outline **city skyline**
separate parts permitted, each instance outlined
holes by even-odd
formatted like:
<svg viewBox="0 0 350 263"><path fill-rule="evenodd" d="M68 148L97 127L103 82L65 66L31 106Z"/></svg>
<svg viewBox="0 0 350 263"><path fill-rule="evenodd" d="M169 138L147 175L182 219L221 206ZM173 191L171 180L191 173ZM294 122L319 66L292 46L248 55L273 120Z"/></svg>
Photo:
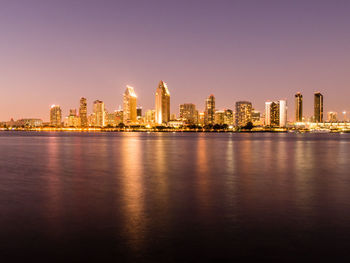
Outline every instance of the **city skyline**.
<svg viewBox="0 0 350 263"><path fill-rule="evenodd" d="M90 1L54 1L49 4L38 1L8 1L5 8L0 11L1 19L0 28L6 41L0 44L0 51L3 55L2 59L0 84L3 101L0 105L0 120L28 118L41 118L48 122L47 106L58 103L63 111L63 116L67 116L71 107L77 108L76 99L85 96L89 102L99 99L103 101L107 109L114 110L123 105L122 95L127 84L137 89L138 100L145 110L154 108L154 87L158 79L166 80L171 90L171 113L178 112L178 105L185 103L193 103L199 111L204 111L204 99L210 94L215 94L217 109L233 109L236 101L250 101L257 110L264 112L264 101L286 99L289 103L288 121L294 120L294 94L299 91L303 94L303 116L313 116L313 93L319 90L325 96L324 113L350 111L350 106L347 99L350 95L350 73L350 34L348 30L350 3L346 1L307 1L290 3L247 1L221 1L220 5L207 1L179 1L175 3L151 1L147 4L107 2L103 5ZM34 2L37 8L32 8Z"/></svg>

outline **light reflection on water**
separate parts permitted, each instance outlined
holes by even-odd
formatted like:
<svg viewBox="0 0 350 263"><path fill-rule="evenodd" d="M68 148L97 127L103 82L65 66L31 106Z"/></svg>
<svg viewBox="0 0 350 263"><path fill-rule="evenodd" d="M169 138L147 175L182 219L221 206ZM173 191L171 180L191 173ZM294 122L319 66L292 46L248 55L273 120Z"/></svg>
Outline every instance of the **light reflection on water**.
<svg viewBox="0 0 350 263"><path fill-rule="evenodd" d="M128 133L90 134L47 133L0 133L0 186L1 234L7 241L6 251L26 250L36 256L44 250L49 254L58 257L57 246L65 253L77 259L84 257L120 258L126 261L154 260L168 261L172 259L194 261L199 258L230 259L245 255L255 256L254 252L262 250L267 258L283 256L287 250L297 256L308 250L318 250L322 258L336 252L347 256L350 226L350 135L328 134L262 134Z"/></svg>

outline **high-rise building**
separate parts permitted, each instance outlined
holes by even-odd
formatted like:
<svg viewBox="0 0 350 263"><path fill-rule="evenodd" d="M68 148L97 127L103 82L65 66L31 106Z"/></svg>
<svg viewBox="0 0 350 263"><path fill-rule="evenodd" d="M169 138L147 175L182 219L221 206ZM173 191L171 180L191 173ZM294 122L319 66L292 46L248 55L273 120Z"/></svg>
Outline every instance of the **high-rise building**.
<svg viewBox="0 0 350 263"><path fill-rule="evenodd" d="M79 114L81 125L81 127L86 127L88 126L87 109L87 99L83 97L80 100Z"/></svg>
<svg viewBox="0 0 350 263"><path fill-rule="evenodd" d="M165 124L169 122L170 120L170 94L166 83L161 80L158 85L155 96L155 108L156 112L155 119L157 124Z"/></svg>
<svg viewBox="0 0 350 263"><path fill-rule="evenodd" d="M106 115L104 102L103 102L99 100L95 100L93 104L93 125L97 127L104 127L105 125L105 115Z"/></svg>
<svg viewBox="0 0 350 263"><path fill-rule="evenodd" d="M279 127L286 127L287 125L287 101L285 100L278 100L280 101L270 102L266 102L265 105L265 124L266 126Z"/></svg>
<svg viewBox="0 0 350 263"><path fill-rule="evenodd" d="M318 123L324 122L323 121L323 96L320 92L316 92L314 95L314 121Z"/></svg>
<svg viewBox="0 0 350 263"><path fill-rule="evenodd" d="M135 123L137 119L137 97L135 93L134 88L128 85L127 84L123 97L123 107L124 119L124 123Z"/></svg>
<svg viewBox="0 0 350 263"><path fill-rule="evenodd" d="M205 118L205 124L214 124L215 118L215 98L213 94L212 94L206 99L205 106L205 112L204 110Z"/></svg>
<svg viewBox="0 0 350 263"><path fill-rule="evenodd" d="M334 123L337 122L337 112L328 112L327 115L328 122Z"/></svg>
<svg viewBox="0 0 350 263"><path fill-rule="evenodd" d="M298 122L302 122L303 120L303 97L301 93L299 92L295 94L295 121Z"/></svg>
<svg viewBox="0 0 350 263"><path fill-rule="evenodd" d="M224 112L224 124L226 124L230 126L233 126L234 125L234 121L233 112L231 109L225 109Z"/></svg>
<svg viewBox="0 0 350 263"><path fill-rule="evenodd" d="M272 102L268 101L269 102L265 102L265 126L271 126L271 106Z"/></svg>
<svg viewBox="0 0 350 263"><path fill-rule="evenodd" d="M287 125L287 101L285 100L279 100L279 110L280 108L279 114L280 114L279 118L280 122L279 123L279 127L286 127Z"/></svg>
<svg viewBox="0 0 350 263"><path fill-rule="evenodd" d="M223 125L225 121L225 111L223 110L219 110L215 112L214 119L214 123L216 124Z"/></svg>
<svg viewBox="0 0 350 263"><path fill-rule="evenodd" d="M247 101L239 101L237 102L236 103L236 119L236 126L238 127L242 127L246 126L249 122L252 122L252 103Z"/></svg>
<svg viewBox="0 0 350 263"><path fill-rule="evenodd" d="M280 123L280 105L278 101L276 102L272 102L270 106L270 126L274 127L278 127Z"/></svg>
<svg viewBox="0 0 350 263"><path fill-rule="evenodd" d="M197 122L197 113L195 104L190 103L180 104L180 118L187 124L196 124Z"/></svg>
<svg viewBox="0 0 350 263"><path fill-rule="evenodd" d="M62 124L62 111L59 105L52 105L50 109L50 122L51 126L58 127L60 127Z"/></svg>

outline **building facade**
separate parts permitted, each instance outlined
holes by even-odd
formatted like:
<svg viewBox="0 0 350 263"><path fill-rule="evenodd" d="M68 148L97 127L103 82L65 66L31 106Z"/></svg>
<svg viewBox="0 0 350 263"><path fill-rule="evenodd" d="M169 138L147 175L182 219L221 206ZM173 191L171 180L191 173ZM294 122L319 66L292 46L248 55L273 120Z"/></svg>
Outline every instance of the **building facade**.
<svg viewBox="0 0 350 263"><path fill-rule="evenodd" d="M190 103L180 104L180 117L185 124L197 124L198 114L195 104Z"/></svg>
<svg viewBox="0 0 350 263"><path fill-rule="evenodd" d="M170 120L170 94L166 83L161 80L158 85L155 96L155 109L156 113L155 118L156 123L160 125L163 124L167 124Z"/></svg>
<svg viewBox="0 0 350 263"><path fill-rule="evenodd" d="M214 124L215 120L215 98L213 94L211 94L206 100L205 104L205 108L204 115L205 113L204 119L205 117L205 123L206 125L210 124Z"/></svg>
<svg viewBox="0 0 350 263"><path fill-rule="evenodd" d="M252 122L252 103L247 101L238 101L237 103L236 101L235 123L237 127L242 127L246 126L249 122Z"/></svg>
<svg viewBox="0 0 350 263"><path fill-rule="evenodd" d="M62 111L59 105L52 105L50 111L50 125L56 127L60 127L62 124Z"/></svg>
<svg viewBox="0 0 350 263"><path fill-rule="evenodd" d="M104 102L103 102L99 100L95 100L93 104L93 121L92 119L93 126L98 127L104 127L106 122L106 115Z"/></svg>
<svg viewBox="0 0 350 263"><path fill-rule="evenodd" d="M87 127L88 125L87 108L87 99L83 97L80 100L79 115L80 119L81 127Z"/></svg>
<svg viewBox="0 0 350 263"><path fill-rule="evenodd" d="M302 122L303 120L303 97L301 93L299 92L295 94L295 121L298 122Z"/></svg>
<svg viewBox="0 0 350 263"><path fill-rule="evenodd" d="M137 97L133 87L127 85L123 97L123 103L124 123L135 123L137 120Z"/></svg>
<svg viewBox="0 0 350 263"><path fill-rule="evenodd" d="M265 124L266 126L277 127L286 127L287 125L287 101L285 100L280 100L278 101L270 102L266 102L265 105Z"/></svg>
<svg viewBox="0 0 350 263"><path fill-rule="evenodd" d="M323 109L323 96L320 92L316 92L314 95L314 122L319 123L323 122L323 114L324 116Z"/></svg>

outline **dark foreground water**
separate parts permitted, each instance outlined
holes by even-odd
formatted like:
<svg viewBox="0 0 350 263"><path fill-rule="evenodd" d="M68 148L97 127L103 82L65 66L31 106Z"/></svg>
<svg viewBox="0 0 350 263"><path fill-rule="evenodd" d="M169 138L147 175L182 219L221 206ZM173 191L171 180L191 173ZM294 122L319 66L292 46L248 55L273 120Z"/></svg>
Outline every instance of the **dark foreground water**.
<svg viewBox="0 0 350 263"><path fill-rule="evenodd" d="M350 134L273 134L117 133L84 134L80 133L50 133L0 132L0 262L22 259L34 259L38 262L81 262L86 261L107 262L217 262L256 259L267 259L280 262L302 259L350 260Z"/></svg>

